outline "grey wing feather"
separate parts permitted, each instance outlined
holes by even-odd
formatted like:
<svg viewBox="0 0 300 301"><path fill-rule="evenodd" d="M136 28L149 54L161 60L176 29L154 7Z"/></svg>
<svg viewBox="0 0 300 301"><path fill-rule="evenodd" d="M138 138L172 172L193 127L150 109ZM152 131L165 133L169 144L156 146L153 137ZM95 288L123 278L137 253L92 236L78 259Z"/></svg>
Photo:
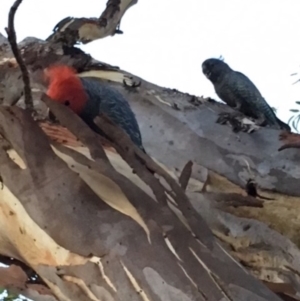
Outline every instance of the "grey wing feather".
<svg viewBox="0 0 300 301"><path fill-rule="evenodd" d="M95 79L90 79L80 78L87 92L90 99L89 107L85 109L84 116L93 115L93 118L101 112L107 115L112 121L123 129L131 138L134 143L140 148L144 151L142 144L142 139L138 123L133 112L130 107L129 103L127 101L120 92L108 86L103 84Z"/></svg>
<svg viewBox="0 0 300 301"><path fill-rule="evenodd" d="M224 84L224 89L230 96L234 98L236 103L241 103L241 111L248 115L253 117L258 118L263 114L265 118L270 124L278 124L276 115L272 109L265 100L257 88L252 82L249 78L242 73L235 71L233 71L228 74L226 84Z"/></svg>
<svg viewBox="0 0 300 301"><path fill-rule="evenodd" d="M241 101L240 97L236 93L234 85L230 84L226 76L222 82L215 85L215 89L216 93L220 98L223 101L229 106L233 108L238 108Z"/></svg>

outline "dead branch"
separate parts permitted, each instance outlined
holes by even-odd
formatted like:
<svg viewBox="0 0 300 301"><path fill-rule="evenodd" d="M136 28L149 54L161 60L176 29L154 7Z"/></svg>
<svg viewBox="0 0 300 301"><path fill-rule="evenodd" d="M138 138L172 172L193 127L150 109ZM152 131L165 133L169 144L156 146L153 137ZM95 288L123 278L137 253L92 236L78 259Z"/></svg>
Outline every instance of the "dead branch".
<svg viewBox="0 0 300 301"><path fill-rule="evenodd" d="M51 41L56 43L60 42L69 47L71 47L78 43L86 44L92 41L103 38L116 33L121 33L119 28L120 22L123 16L127 10L138 2L138 0L108 0L106 8L99 18L79 18L67 17L60 21L53 29L54 33L47 38L47 41Z"/></svg>
<svg viewBox="0 0 300 301"><path fill-rule="evenodd" d="M9 13L8 22L8 26L6 30L8 36L8 40L10 44L12 51L21 70L24 84L24 90L25 104L27 109L29 110L33 110L33 102L31 90L29 73L20 53L16 40L16 32L14 26L14 18L17 10L19 6L22 2L22 0L16 0L14 4L12 6Z"/></svg>

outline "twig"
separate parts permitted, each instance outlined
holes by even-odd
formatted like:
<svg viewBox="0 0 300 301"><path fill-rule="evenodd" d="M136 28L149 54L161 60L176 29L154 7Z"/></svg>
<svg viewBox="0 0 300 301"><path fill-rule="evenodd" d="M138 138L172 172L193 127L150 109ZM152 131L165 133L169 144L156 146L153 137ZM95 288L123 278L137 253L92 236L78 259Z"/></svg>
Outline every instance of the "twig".
<svg viewBox="0 0 300 301"><path fill-rule="evenodd" d="M9 13L8 20L8 27L4 29L6 30L8 36L8 40L11 47L12 51L21 70L23 82L24 82L24 93L25 103L26 109L33 110L33 103L31 90L30 83L29 73L23 60L18 47L16 39L16 34L14 26L14 20L15 14L19 6L22 2L22 0L16 0L14 4L12 6Z"/></svg>
<svg viewBox="0 0 300 301"><path fill-rule="evenodd" d="M293 83L291 84L293 85L299 82L300 82L300 79L299 79Z"/></svg>

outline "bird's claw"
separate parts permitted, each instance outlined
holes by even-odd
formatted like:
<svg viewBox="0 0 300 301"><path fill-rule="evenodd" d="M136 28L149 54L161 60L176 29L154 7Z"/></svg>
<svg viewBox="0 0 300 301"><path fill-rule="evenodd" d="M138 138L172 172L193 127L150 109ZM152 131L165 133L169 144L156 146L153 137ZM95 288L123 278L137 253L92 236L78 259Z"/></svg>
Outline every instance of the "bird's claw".
<svg viewBox="0 0 300 301"><path fill-rule="evenodd" d="M238 112L231 113L223 112L225 113L220 113L216 122L223 125L226 124L230 125L235 133L242 131L243 132L251 133L258 129L259 127L252 121L244 116L240 115L242 114Z"/></svg>
<svg viewBox="0 0 300 301"><path fill-rule="evenodd" d="M222 112L224 113L220 113L216 122L220 124L229 124L227 123L231 124L239 117L238 113L232 113Z"/></svg>

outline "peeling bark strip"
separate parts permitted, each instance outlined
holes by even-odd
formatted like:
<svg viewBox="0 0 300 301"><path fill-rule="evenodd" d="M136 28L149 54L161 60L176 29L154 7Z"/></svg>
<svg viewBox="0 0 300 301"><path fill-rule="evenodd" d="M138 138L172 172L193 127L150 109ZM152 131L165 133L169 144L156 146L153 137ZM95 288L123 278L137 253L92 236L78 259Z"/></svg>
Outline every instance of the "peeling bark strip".
<svg viewBox="0 0 300 301"><path fill-rule="evenodd" d="M161 300L165 294L170 295L175 288L179 292L171 300L182 300L183 296L189 300L205 300L202 295L211 300L219 300L223 297L234 295L228 285L231 281L267 299L277 300L263 285L246 274L221 250L207 231L203 231L206 225L201 223L201 218L193 221L200 231L198 237L204 243L210 241L208 245L198 244L167 206L157 204L131 184L123 179L107 165L105 170L91 162L86 163L87 171L95 173L106 171L106 175L115 180L127 195L144 220L149 231L151 244L147 240L145 232L131 220L105 205L101 200L97 200L97 191L91 186L93 177L84 184L81 179L86 179L81 170L79 177L74 174L52 153L44 136L30 116L19 108L1 108L0 113L0 121L1 133L11 144L26 165L26 169L19 169L16 164L9 159L3 149L1 153L1 169L6 191L11 191L18 198L13 201L8 197L0 199L2 204L22 204L29 215L27 216L14 206L10 210L14 210L17 221L13 224L17 226L23 220L22 232L18 231L19 239L12 233L1 232L14 240L0 247L0 252L10 252L9 244L20 254L21 258L39 274L58 299L67 296L73 300L88 300L93 294L100 299L109 294L116 300L121 300L123 295L136 296L137 285L150 300ZM28 244L30 240L39 242L40 231L46 236L53 238L56 242L40 245L40 248L31 247L36 257L28 252ZM104 271L114 286L118 288L116 293L101 276L100 268L90 262L88 254L93 254L103 266ZM105 290L99 295L89 290L93 283ZM163 231L175 251L175 257L163 238ZM64 260L60 259L68 249L72 253ZM169 286L157 287L157 281L162 281ZM51 252L51 260L47 259L44 252ZM79 120L71 118L68 123L75 123ZM96 194L89 192L89 185ZM12 225L8 216L6 223ZM26 254L21 251L26 246ZM228 279L228 270L232 275ZM132 297L132 301L141 299ZM9 255L17 257L14 252ZM187 217L188 224L192 221ZM224 283L226 289L219 283ZM152 188L158 189L159 185Z"/></svg>
<svg viewBox="0 0 300 301"><path fill-rule="evenodd" d="M181 174L179 178L179 182L182 188L185 190L187 186L192 173L192 168L193 162L191 161L189 161L184 167Z"/></svg>

